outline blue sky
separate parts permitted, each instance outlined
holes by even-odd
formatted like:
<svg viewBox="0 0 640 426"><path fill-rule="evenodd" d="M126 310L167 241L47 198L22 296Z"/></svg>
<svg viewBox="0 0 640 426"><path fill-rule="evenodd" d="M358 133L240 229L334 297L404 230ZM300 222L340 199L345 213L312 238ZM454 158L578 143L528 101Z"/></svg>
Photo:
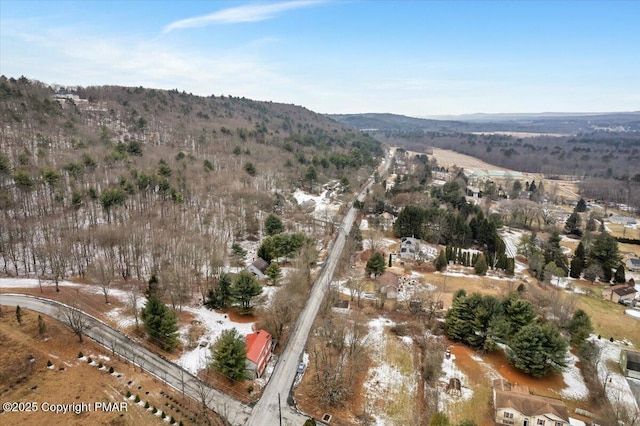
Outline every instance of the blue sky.
<svg viewBox="0 0 640 426"><path fill-rule="evenodd" d="M474 113L639 111L640 107L640 2L613 1L555 2L495 1L288 1L280 2L208 1L182 2L160 1L115 1L45 2L0 0L0 73L12 77L26 76L50 83L81 86L109 84L183 90L202 95L228 95L297 104L322 113L388 112L416 116Z"/></svg>

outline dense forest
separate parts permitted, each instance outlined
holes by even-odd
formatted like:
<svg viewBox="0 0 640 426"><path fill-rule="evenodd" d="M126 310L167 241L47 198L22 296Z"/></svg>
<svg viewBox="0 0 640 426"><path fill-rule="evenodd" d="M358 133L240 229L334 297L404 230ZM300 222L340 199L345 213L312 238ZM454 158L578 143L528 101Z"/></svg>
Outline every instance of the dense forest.
<svg viewBox="0 0 640 426"><path fill-rule="evenodd" d="M293 232L305 222L291 195L292 189L316 190L321 183L335 179L354 187L368 175L383 153L381 142L301 107L227 96L199 97L184 92L122 87L57 88L25 78L13 79L0 76L0 270L3 274L39 276L54 280L77 275L95 279L102 274L146 280L155 272L163 283L172 282L171 297L187 298L191 289L221 270L233 242L261 238L264 218L276 211L289 219L286 224Z"/></svg>

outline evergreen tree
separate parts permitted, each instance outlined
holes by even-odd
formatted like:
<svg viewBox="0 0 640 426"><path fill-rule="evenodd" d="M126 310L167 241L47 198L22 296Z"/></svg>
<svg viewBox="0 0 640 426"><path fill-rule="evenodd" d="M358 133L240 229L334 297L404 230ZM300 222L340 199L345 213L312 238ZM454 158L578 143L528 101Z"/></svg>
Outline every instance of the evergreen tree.
<svg viewBox="0 0 640 426"><path fill-rule="evenodd" d="M437 271L441 272L446 269L447 265L447 259L444 250L440 250L439 256L435 259L434 263L434 267L435 267Z"/></svg>
<svg viewBox="0 0 640 426"><path fill-rule="evenodd" d="M622 258L618 250L618 244L617 240L606 232L604 232L597 236L592 245L588 256L590 261L597 264L601 267L603 272L602 279L605 282L610 282L612 278L612 269L620 264Z"/></svg>
<svg viewBox="0 0 640 426"><path fill-rule="evenodd" d="M266 268L265 273L265 275L270 279L273 286L277 285L277 282L282 275L281 269L277 262L273 262Z"/></svg>
<svg viewBox="0 0 640 426"><path fill-rule="evenodd" d="M576 212L585 212L587 208L587 206L585 200L582 198L581 197L576 206L574 210Z"/></svg>
<svg viewBox="0 0 640 426"><path fill-rule="evenodd" d="M507 352L508 359L515 367L526 373L538 378L544 376L552 369L558 369L564 367L566 364L565 360L567 347L567 343L560 334L557 328L550 323L539 324L533 323L523 327L514 335L509 344L509 349Z"/></svg>
<svg viewBox="0 0 640 426"><path fill-rule="evenodd" d="M579 278L585 266L585 252L582 240L578 245L574 253L573 258L571 262L570 275L573 278Z"/></svg>
<svg viewBox="0 0 640 426"><path fill-rule="evenodd" d="M306 420L303 426L316 426L316 423L314 419L312 418L310 418Z"/></svg>
<svg viewBox="0 0 640 426"><path fill-rule="evenodd" d="M565 223L565 231L567 234L571 234L579 236L582 234L581 227L581 218L578 213L574 211L568 218Z"/></svg>
<svg viewBox="0 0 640 426"><path fill-rule="evenodd" d="M20 306L18 304L16 307L15 313L17 322L21 325L22 323L22 311Z"/></svg>
<svg viewBox="0 0 640 426"><path fill-rule="evenodd" d="M385 269L386 269L385 260L383 256L380 252L374 252L370 258L367 262L366 267L366 272L370 275L374 275L376 278L384 273Z"/></svg>
<svg viewBox="0 0 640 426"><path fill-rule="evenodd" d="M232 300L231 286L232 282L230 276L226 273L222 273L218 281L213 289L209 289L206 300L204 304L209 309L224 309Z"/></svg>
<svg viewBox="0 0 640 426"><path fill-rule="evenodd" d="M575 311L575 312L572 318L567 327L567 329L571 335L571 343L576 346L580 346L584 344L586 340L593 331L593 327L589 316L583 310L579 309Z"/></svg>
<svg viewBox="0 0 640 426"><path fill-rule="evenodd" d="M262 292L262 288L254 275L247 271L242 271L237 275L232 288L232 294L235 300L239 302L244 311L247 312L251 310L251 300Z"/></svg>
<svg viewBox="0 0 640 426"><path fill-rule="evenodd" d="M146 332L154 341L160 345L163 350L170 351L178 345L178 337L177 339L178 330L177 319L174 312L168 307L154 294L149 297L145 306L141 311L141 317L144 323Z"/></svg>
<svg viewBox="0 0 640 426"><path fill-rule="evenodd" d="M397 237L417 237L421 236L422 226L425 219L425 210L420 207L410 205L403 208L400 212L397 219L394 223L394 235Z"/></svg>
<svg viewBox="0 0 640 426"><path fill-rule="evenodd" d="M484 254L480 253L477 257L477 259L474 265L474 268L477 275L486 275L488 268L487 262L485 257Z"/></svg>
<svg viewBox="0 0 640 426"><path fill-rule="evenodd" d="M41 338L44 337L44 336L46 332L46 325L41 315L38 315L38 320L37 318L38 326L38 331L39 335Z"/></svg>
<svg viewBox="0 0 640 426"><path fill-rule="evenodd" d="M158 289L159 284L157 276L154 274L152 274L148 282L147 296L149 297L153 295L157 295Z"/></svg>
<svg viewBox="0 0 640 426"><path fill-rule="evenodd" d="M266 234L270 236L284 232L284 227L283 223L280 218L273 214L270 214L265 220L264 226Z"/></svg>
<svg viewBox="0 0 640 426"><path fill-rule="evenodd" d="M590 216L587 221L585 229L590 232L596 231L597 227L597 224L595 219L591 216Z"/></svg>
<svg viewBox="0 0 640 426"><path fill-rule="evenodd" d="M238 265L242 265L246 259L247 251L241 247L240 243L234 242L231 247L232 254L235 260Z"/></svg>
<svg viewBox="0 0 640 426"><path fill-rule="evenodd" d="M232 382L248 378L246 367L246 356L245 341L239 334L235 328L223 332L212 347L212 367L217 371L228 378Z"/></svg>
<svg viewBox="0 0 640 426"><path fill-rule="evenodd" d="M559 233L554 230L545 244L543 252L544 258L544 264L547 265L548 263L553 261L558 267L562 268L565 272L565 277L569 270L567 258L564 254L560 245L561 237Z"/></svg>
<svg viewBox="0 0 640 426"><path fill-rule="evenodd" d="M573 278L579 279L582 272L583 268L582 266L583 262L582 260L576 257L574 257L571 262L570 265L570 271L569 276Z"/></svg>
<svg viewBox="0 0 640 426"><path fill-rule="evenodd" d="M620 263L620 264L616 270L614 276L614 282L620 284L625 283L626 281L625 269L624 264Z"/></svg>

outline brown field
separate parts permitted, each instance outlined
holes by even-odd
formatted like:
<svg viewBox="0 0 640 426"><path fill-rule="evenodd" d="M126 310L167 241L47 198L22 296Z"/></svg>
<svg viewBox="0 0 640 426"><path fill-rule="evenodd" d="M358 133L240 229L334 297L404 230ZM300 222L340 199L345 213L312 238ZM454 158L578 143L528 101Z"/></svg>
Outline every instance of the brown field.
<svg viewBox="0 0 640 426"><path fill-rule="evenodd" d="M465 169L473 169L482 171L493 170L499 170L518 171L512 169L496 166L485 162L477 158L463 154L458 153L454 151L437 148L433 148L433 155L437 160L439 165L446 167L456 166ZM548 192L553 186L557 186L557 195L566 199L579 199L578 190L577 186L574 182L561 180L550 180L544 179L544 185ZM529 173L523 172L523 179L530 182L534 180L538 182L543 179L542 175L534 173Z"/></svg>
<svg viewBox="0 0 640 426"><path fill-rule="evenodd" d="M598 294L602 293L598 289L593 296L581 295L578 300L577 307L584 310L591 318L593 325L595 334L599 334L604 338L608 338L612 337L617 340L627 339L636 347L640 346L640 321L625 314L626 307L600 298Z"/></svg>
<svg viewBox="0 0 640 426"><path fill-rule="evenodd" d="M43 339L39 337L37 325L37 313L23 309L23 325L18 325L14 308L2 307L3 314L0 318L0 394L2 401L35 402L38 412L0 412L0 424L92 425L99 424L122 425L156 425L162 421L143 406L146 401L159 412L164 411L167 417L173 417L177 423L181 421L185 424L200 424L205 420L197 403L181 395L158 380L134 366L113 356L108 350L90 341L79 343L75 335L63 325L51 318L43 316L47 328ZM88 403L92 410L77 415L73 413L59 414L43 411L40 404L45 402L55 404ZM94 402L125 402L128 410L121 412L94 411ZM104 365L105 370L99 370L97 365L92 366L78 358L79 351ZM140 405L126 398L126 391L139 396L142 401ZM221 424L210 411L210 416L214 424ZM112 376L107 370L110 366L115 370ZM34 362L28 362L28 355L34 356ZM47 361L53 362L53 368L47 368Z"/></svg>

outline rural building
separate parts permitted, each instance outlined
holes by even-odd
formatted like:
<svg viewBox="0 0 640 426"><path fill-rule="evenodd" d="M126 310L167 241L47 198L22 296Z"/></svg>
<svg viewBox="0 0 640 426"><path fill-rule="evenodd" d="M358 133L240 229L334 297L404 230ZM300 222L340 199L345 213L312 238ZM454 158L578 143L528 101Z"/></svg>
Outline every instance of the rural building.
<svg viewBox="0 0 640 426"><path fill-rule="evenodd" d="M263 330L259 330L258 332L249 334L246 337L245 349L247 354L246 367L252 376L260 377L262 374L271 356L272 340L272 336L267 332Z"/></svg>
<svg viewBox="0 0 640 426"><path fill-rule="evenodd" d="M259 258L246 268L250 272L259 279L261 280L266 278L265 272L269 264L263 259L259 257Z"/></svg>
<svg viewBox="0 0 640 426"><path fill-rule="evenodd" d="M530 394L527 386L515 386L503 379L497 379L493 381L493 396L494 420L497 425L534 426L569 426L569 421L568 410L566 406L561 400L534 395Z"/></svg>
<svg viewBox="0 0 640 426"><path fill-rule="evenodd" d="M402 237L401 240L400 257L403 259L415 259L418 255L420 251L420 240L415 238L409 237Z"/></svg>
<svg viewBox="0 0 640 426"><path fill-rule="evenodd" d="M380 293L385 294L387 299L397 299L400 283L398 276L388 271L386 271L377 279L380 284Z"/></svg>
<svg viewBox="0 0 640 426"><path fill-rule="evenodd" d="M627 260L626 265L626 269L631 272L636 272L640 271L640 258L631 258Z"/></svg>
<svg viewBox="0 0 640 426"><path fill-rule="evenodd" d="M631 378L640 379L640 352L637 352L623 349L621 352L620 365L624 375Z"/></svg>
<svg viewBox="0 0 640 426"><path fill-rule="evenodd" d="M627 284L619 284L607 288L602 291L602 297L615 303L618 303L622 301L629 301L634 299L637 293L634 287Z"/></svg>

